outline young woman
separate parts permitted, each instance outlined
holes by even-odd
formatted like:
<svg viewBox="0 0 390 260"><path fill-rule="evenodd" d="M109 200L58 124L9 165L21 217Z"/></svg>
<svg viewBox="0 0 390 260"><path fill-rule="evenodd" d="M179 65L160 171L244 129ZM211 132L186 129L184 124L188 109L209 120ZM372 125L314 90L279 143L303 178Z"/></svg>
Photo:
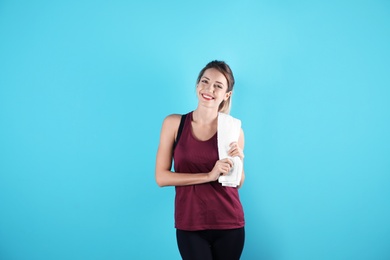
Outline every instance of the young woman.
<svg viewBox="0 0 390 260"><path fill-rule="evenodd" d="M196 91L198 99L198 105L196 109L186 115L182 128L180 136L178 136L179 128L182 116L175 114L167 116L163 122L157 155L155 173L156 181L159 186L175 186L176 191L175 204L175 223L178 248L183 259L193 259L206 260L210 259L236 260L240 258L243 249L245 236L244 227L244 215L238 192L238 188L223 186L218 181L219 177L229 172L233 165L231 159L218 159L217 132L218 112L229 113L234 82L233 74L229 66L223 61L212 61L201 70L197 79ZM230 144L229 157L239 156L243 161L244 135L241 129L238 141ZM239 188L245 179L243 171ZM174 172L170 170L174 160Z"/></svg>

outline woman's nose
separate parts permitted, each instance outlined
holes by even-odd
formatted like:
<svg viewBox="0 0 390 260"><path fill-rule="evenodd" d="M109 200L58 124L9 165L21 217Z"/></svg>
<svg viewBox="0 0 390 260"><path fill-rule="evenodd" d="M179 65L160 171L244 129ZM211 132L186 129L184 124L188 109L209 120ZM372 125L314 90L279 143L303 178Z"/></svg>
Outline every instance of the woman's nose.
<svg viewBox="0 0 390 260"><path fill-rule="evenodd" d="M207 84L209 85L206 85L205 89L210 92L211 92L215 89L214 88L212 84Z"/></svg>

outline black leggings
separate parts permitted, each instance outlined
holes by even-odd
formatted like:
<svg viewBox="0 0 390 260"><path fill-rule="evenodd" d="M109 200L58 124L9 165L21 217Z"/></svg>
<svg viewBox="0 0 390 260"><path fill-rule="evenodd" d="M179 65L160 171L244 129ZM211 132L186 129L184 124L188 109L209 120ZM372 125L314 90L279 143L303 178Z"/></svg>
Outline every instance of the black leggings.
<svg viewBox="0 0 390 260"><path fill-rule="evenodd" d="M244 246L245 234L244 228L238 228L240 229L218 230L185 231L177 229L176 233L178 246L181 256L183 260L214 260L218 259L225 260L239 260Z"/></svg>

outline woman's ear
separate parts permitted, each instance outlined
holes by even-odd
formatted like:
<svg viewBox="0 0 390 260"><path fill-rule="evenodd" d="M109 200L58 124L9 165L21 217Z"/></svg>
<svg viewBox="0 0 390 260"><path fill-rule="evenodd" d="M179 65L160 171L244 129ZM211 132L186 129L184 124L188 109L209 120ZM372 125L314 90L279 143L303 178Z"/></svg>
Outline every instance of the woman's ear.
<svg viewBox="0 0 390 260"><path fill-rule="evenodd" d="M224 98L225 101L229 99L231 97L232 93L232 91L230 91L225 94L225 100Z"/></svg>

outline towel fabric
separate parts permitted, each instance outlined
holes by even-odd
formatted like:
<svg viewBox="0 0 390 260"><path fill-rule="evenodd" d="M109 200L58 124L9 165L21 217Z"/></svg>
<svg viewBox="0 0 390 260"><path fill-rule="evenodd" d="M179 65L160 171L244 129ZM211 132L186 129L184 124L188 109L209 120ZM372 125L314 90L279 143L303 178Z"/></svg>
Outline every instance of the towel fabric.
<svg viewBox="0 0 390 260"><path fill-rule="evenodd" d="M229 173L223 176L220 176L218 180L223 186L236 187L240 184L242 173L243 168L243 164L240 157L237 156L233 157L228 156L228 152L230 148L230 144L233 142L237 142L240 134L241 126L241 121L227 114L223 113L218 113L218 126L217 135L218 149L219 159L230 158L233 162L233 166Z"/></svg>

